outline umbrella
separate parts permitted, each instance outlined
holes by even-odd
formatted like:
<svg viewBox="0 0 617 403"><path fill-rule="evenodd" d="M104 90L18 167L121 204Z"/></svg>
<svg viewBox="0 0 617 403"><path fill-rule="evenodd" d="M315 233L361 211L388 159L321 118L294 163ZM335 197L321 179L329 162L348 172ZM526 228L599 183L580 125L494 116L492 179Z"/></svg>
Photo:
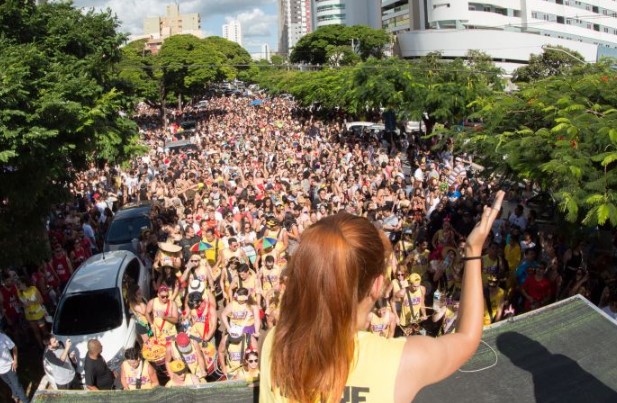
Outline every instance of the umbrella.
<svg viewBox="0 0 617 403"><path fill-rule="evenodd" d="M211 244L201 241L196 243L190 248L191 253L192 252L200 252L208 250L212 248L213 247Z"/></svg>
<svg viewBox="0 0 617 403"><path fill-rule="evenodd" d="M260 99L256 99L252 101L251 101L250 105L253 106L257 106L262 105L263 101Z"/></svg>
<svg viewBox="0 0 617 403"><path fill-rule="evenodd" d="M256 247L259 248L263 249L267 249L271 248L275 246L277 242L277 239L268 237L264 237L256 241Z"/></svg>

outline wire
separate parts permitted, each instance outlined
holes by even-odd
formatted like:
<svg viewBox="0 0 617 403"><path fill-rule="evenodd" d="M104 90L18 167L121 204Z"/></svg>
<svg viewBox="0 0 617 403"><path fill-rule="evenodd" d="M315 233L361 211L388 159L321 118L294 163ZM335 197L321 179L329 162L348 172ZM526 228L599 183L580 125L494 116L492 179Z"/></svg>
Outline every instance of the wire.
<svg viewBox="0 0 617 403"><path fill-rule="evenodd" d="M458 369L459 372L464 373L476 373L492 368L496 366L498 362L498 355L494 348L492 347L487 343L483 340L479 340L485 345L493 352L495 359L494 363L486 367L478 369L472 370L466 370Z"/></svg>

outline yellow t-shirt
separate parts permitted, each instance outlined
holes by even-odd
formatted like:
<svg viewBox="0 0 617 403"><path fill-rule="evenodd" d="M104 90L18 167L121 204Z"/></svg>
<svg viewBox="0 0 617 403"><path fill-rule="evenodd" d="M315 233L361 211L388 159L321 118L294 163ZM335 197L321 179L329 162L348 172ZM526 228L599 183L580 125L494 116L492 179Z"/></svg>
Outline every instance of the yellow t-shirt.
<svg viewBox="0 0 617 403"><path fill-rule="evenodd" d="M46 311L42 304L37 303L31 305L25 306L25 316L26 320L35 321L40 320L46 315ZM37 290L35 286L31 286L24 291L20 291L18 296L24 305L28 302L35 302L37 299Z"/></svg>
<svg viewBox="0 0 617 403"><path fill-rule="evenodd" d="M150 378L149 367L150 365L148 361L143 360L137 368L133 368L126 360L122 364L122 368L127 379L128 389L133 390L137 389L136 385L138 378L141 378L141 389L152 389L153 387L152 379Z"/></svg>
<svg viewBox="0 0 617 403"><path fill-rule="evenodd" d="M492 312L492 316L496 315L498 307L502 304L505 299L505 292L502 288L498 288L497 294L490 297L490 301ZM484 326L487 326L491 324L491 317L488 310L485 301L484 318Z"/></svg>
<svg viewBox="0 0 617 403"><path fill-rule="evenodd" d="M352 402L352 396L357 396L358 401L384 403L394 401L395 383L399 365L406 338L387 339L368 332L361 331L357 333L356 346L356 359L352 365L341 401ZM289 401L278 394L278 390L273 392L270 375L270 364L274 329L267 335L262 349L260 373L260 396L259 401L262 403L281 402ZM339 403L338 399L335 403Z"/></svg>
<svg viewBox="0 0 617 403"><path fill-rule="evenodd" d="M211 243L204 238L202 242L209 245L211 248L204 250L204 256L211 266L214 266L221 255L224 249L224 243L218 239L214 239Z"/></svg>

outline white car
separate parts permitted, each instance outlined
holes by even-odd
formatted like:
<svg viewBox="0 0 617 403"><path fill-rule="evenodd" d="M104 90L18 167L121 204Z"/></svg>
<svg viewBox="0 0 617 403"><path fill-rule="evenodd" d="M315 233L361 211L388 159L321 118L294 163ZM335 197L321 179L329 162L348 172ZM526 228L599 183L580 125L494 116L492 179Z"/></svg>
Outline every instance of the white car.
<svg viewBox="0 0 617 403"><path fill-rule="evenodd" d="M149 273L136 255L129 251L120 250L92 256L75 271L61 296L53 321L52 332L56 338L64 343L70 338L77 356L77 371L83 374L84 362L87 352L87 342L91 339L98 339L103 347L102 355L111 370L117 370L124 359L124 350L134 346L136 341L136 323L130 312L126 302L127 282L134 281L139 285L145 298L149 296Z"/></svg>

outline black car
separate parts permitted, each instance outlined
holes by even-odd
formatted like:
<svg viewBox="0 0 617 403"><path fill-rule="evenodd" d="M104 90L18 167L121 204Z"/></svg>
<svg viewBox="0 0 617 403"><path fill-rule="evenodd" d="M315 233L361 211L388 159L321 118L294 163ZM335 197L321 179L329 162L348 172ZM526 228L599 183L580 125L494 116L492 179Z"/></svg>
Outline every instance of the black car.
<svg viewBox="0 0 617 403"><path fill-rule="evenodd" d="M142 230L152 230L152 225L149 214L152 207L151 203L142 203L140 204L128 205L119 210L114 216L104 240L104 251L127 250L132 252L138 254L137 247Z"/></svg>

